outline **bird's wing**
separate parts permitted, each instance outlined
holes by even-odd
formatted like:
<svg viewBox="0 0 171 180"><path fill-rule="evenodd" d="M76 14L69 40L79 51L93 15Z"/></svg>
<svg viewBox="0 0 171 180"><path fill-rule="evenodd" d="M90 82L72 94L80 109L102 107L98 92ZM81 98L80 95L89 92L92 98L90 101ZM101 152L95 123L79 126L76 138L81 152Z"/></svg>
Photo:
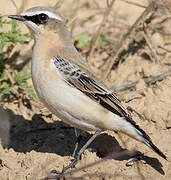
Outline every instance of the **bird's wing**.
<svg viewBox="0 0 171 180"><path fill-rule="evenodd" d="M58 56L53 59L53 62L55 66L62 75L65 81L71 86L76 88L86 95L92 99L97 102L105 108L114 113L122 117L127 117L128 115L125 109L115 95L110 91L99 83L89 77L82 71L77 67L74 65L70 63L70 61L60 56Z"/></svg>

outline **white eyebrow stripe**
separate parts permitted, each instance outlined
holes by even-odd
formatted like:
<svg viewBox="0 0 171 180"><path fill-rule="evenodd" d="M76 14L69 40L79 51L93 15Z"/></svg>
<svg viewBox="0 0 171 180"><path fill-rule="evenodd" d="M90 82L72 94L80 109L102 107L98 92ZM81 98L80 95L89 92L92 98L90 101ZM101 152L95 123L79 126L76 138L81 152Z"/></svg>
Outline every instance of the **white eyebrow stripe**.
<svg viewBox="0 0 171 180"><path fill-rule="evenodd" d="M58 19L56 20L63 21L63 18L59 15L55 13L49 11L43 10L36 13L34 12L27 12L20 14L23 16L32 16L37 15L43 13L49 16L49 18Z"/></svg>

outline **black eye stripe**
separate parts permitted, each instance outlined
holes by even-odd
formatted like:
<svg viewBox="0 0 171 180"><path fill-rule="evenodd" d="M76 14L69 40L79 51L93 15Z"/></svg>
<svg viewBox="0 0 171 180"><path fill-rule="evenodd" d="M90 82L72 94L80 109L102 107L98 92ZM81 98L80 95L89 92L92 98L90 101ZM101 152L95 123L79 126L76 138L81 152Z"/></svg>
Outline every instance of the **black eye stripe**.
<svg viewBox="0 0 171 180"><path fill-rule="evenodd" d="M24 18L29 21L31 21L36 24L38 25L42 24L46 24L49 18L47 15L42 13L43 14L32 15L34 16L29 16L25 15Z"/></svg>

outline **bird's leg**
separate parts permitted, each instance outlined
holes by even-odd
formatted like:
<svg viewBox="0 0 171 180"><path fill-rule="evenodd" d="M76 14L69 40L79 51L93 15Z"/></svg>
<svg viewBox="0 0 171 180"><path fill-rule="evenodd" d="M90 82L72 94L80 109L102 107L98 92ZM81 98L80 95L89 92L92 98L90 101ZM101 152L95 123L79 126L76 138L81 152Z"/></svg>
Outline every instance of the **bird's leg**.
<svg viewBox="0 0 171 180"><path fill-rule="evenodd" d="M62 173L64 173L67 169L72 168L74 168L76 164L77 164L79 160L81 155L91 143L101 132L103 130L100 129L95 132L95 133L87 142L80 150L76 155L73 161L67 166L63 168Z"/></svg>
<svg viewBox="0 0 171 180"><path fill-rule="evenodd" d="M82 130L75 128L74 129L76 137L76 141L74 150L72 156L75 157L77 149L78 149L78 146L81 140L81 136Z"/></svg>

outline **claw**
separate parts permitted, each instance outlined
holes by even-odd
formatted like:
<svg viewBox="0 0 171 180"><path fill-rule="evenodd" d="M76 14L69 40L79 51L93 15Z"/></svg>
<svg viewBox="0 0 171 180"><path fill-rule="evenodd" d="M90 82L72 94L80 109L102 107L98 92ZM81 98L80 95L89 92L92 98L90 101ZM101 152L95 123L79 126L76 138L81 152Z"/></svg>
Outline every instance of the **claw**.
<svg viewBox="0 0 171 180"><path fill-rule="evenodd" d="M78 162L80 157L81 156L78 156L74 159L73 159L71 163L65 167L63 167L62 173L64 173L67 169L72 168L74 168Z"/></svg>
<svg viewBox="0 0 171 180"><path fill-rule="evenodd" d="M63 165L63 167L61 172L60 172L56 170L52 170L51 173L53 173L59 175L59 177L64 175L64 174L66 170L71 168L75 168L75 167L79 160L81 156L79 155L77 155L72 161L71 159L71 163L68 165L64 167Z"/></svg>

